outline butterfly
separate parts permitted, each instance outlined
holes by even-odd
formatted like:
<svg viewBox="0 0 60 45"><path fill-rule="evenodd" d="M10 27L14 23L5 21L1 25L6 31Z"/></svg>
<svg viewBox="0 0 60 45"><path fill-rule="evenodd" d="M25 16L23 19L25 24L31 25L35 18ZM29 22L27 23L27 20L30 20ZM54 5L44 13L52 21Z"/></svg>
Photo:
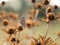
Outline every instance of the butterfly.
<svg viewBox="0 0 60 45"><path fill-rule="evenodd" d="M20 21L21 24L24 28L26 25L26 20L24 16L21 16Z"/></svg>

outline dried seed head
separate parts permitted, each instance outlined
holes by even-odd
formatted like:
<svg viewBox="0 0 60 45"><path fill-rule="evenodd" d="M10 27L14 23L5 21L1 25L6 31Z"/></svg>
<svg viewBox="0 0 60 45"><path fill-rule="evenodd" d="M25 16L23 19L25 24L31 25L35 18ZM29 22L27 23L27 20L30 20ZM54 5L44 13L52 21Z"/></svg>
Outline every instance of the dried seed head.
<svg viewBox="0 0 60 45"><path fill-rule="evenodd" d="M16 40L17 43L20 43L20 40Z"/></svg>
<svg viewBox="0 0 60 45"><path fill-rule="evenodd" d="M26 26L29 28L31 28L32 24L32 21L31 20L27 20L26 22Z"/></svg>
<svg viewBox="0 0 60 45"><path fill-rule="evenodd" d="M54 13L49 13L48 12L47 17L50 21L55 20L55 18Z"/></svg>
<svg viewBox="0 0 60 45"><path fill-rule="evenodd" d="M9 17L14 19L18 19L19 16L20 15L12 12L10 14L9 12Z"/></svg>
<svg viewBox="0 0 60 45"><path fill-rule="evenodd" d="M3 15L4 14L3 10L1 13L0 11L0 15Z"/></svg>
<svg viewBox="0 0 60 45"><path fill-rule="evenodd" d="M28 28L31 28L31 24L29 23L26 24Z"/></svg>
<svg viewBox="0 0 60 45"><path fill-rule="evenodd" d="M9 15L9 17L13 17L14 13L12 12L10 12Z"/></svg>
<svg viewBox="0 0 60 45"><path fill-rule="evenodd" d="M48 5L49 3L49 1L48 0L44 0L43 3L44 5Z"/></svg>
<svg viewBox="0 0 60 45"><path fill-rule="evenodd" d="M35 0L31 0L32 3L35 3L37 1Z"/></svg>
<svg viewBox="0 0 60 45"><path fill-rule="evenodd" d="M16 42L16 38L12 38L11 41L12 42Z"/></svg>
<svg viewBox="0 0 60 45"><path fill-rule="evenodd" d="M37 3L36 6L38 9L41 9L41 3Z"/></svg>
<svg viewBox="0 0 60 45"><path fill-rule="evenodd" d="M32 15L35 15L36 14L36 10L32 9L31 12Z"/></svg>
<svg viewBox="0 0 60 45"><path fill-rule="evenodd" d="M1 5L5 5L5 1L2 1Z"/></svg>
<svg viewBox="0 0 60 45"><path fill-rule="evenodd" d="M55 4L54 9L58 9L58 6L56 5Z"/></svg>
<svg viewBox="0 0 60 45"><path fill-rule="evenodd" d="M15 16L14 14L12 18L14 19L18 19L19 16L20 15L15 13Z"/></svg>
<svg viewBox="0 0 60 45"><path fill-rule="evenodd" d="M58 37L60 37L60 31L58 34Z"/></svg>
<svg viewBox="0 0 60 45"><path fill-rule="evenodd" d="M29 18L30 19L32 20L33 19L33 15L30 15Z"/></svg>
<svg viewBox="0 0 60 45"><path fill-rule="evenodd" d="M5 11L1 11L0 13L0 17L4 18L6 16L6 12Z"/></svg>
<svg viewBox="0 0 60 45"><path fill-rule="evenodd" d="M19 31L22 31L23 29L22 25L21 27L20 25L18 28Z"/></svg>
<svg viewBox="0 0 60 45"><path fill-rule="evenodd" d="M8 24L8 20L4 19L3 22L3 26L7 26Z"/></svg>
<svg viewBox="0 0 60 45"><path fill-rule="evenodd" d="M15 29L11 28L9 28L8 33L9 34L11 35L15 33Z"/></svg>
<svg viewBox="0 0 60 45"><path fill-rule="evenodd" d="M52 8L50 7L47 8L47 13L51 13L52 12Z"/></svg>

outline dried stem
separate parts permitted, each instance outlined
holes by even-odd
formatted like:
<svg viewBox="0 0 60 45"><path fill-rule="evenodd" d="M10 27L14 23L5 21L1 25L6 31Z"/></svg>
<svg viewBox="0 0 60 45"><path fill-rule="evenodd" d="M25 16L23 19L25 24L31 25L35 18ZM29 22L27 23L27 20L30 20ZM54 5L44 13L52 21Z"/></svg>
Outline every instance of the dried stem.
<svg viewBox="0 0 60 45"><path fill-rule="evenodd" d="M47 24L46 29L45 38L46 38L48 31L49 24Z"/></svg>
<svg viewBox="0 0 60 45"><path fill-rule="evenodd" d="M60 37L55 38L51 43L47 44L49 45L53 43L53 42L60 38Z"/></svg>
<svg viewBox="0 0 60 45"><path fill-rule="evenodd" d="M35 20L37 20L38 12L39 14L39 8L36 12L35 16Z"/></svg>

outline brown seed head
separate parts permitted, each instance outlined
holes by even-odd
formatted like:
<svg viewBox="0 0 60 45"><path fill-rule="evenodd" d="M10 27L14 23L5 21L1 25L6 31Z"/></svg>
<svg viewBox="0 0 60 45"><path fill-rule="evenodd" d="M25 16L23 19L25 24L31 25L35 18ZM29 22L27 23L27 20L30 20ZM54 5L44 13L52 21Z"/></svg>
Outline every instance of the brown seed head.
<svg viewBox="0 0 60 45"><path fill-rule="evenodd" d="M35 3L37 1L35 0L31 0L32 3Z"/></svg>
<svg viewBox="0 0 60 45"><path fill-rule="evenodd" d="M58 9L58 6L56 5L55 4L54 9Z"/></svg>
<svg viewBox="0 0 60 45"><path fill-rule="evenodd" d="M52 8L51 7L47 7L47 13L51 13L52 12Z"/></svg>
<svg viewBox="0 0 60 45"><path fill-rule="evenodd" d="M8 29L8 34L12 35L13 34L15 33L15 29L11 28Z"/></svg>
<svg viewBox="0 0 60 45"><path fill-rule="evenodd" d="M5 5L6 4L5 1L2 1L1 5Z"/></svg>
<svg viewBox="0 0 60 45"><path fill-rule="evenodd" d="M39 10L41 7L41 3L37 3L36 6Z"/></svg>
<svg viewBox="0 0 60 45"><path fill-rule="evenodd" d="M18 26L18 30L21 31L23 30L23 27L22 26Z"/></svg>
<svg viewBox="0 0 60 45"><path fill-rule="evenodd" d="M50 4L49 3L49 1L47 0L43 0L43 4L46 5Z"/></svg>
<svg viewBox="0 0 60 45"><path fill-rule="evenodd" d="M56 35L58 35L59 38L60 36L60 32Z"/></svg>
<svg viewBox="0 0 60 45"><path fill-rule="evenodd" d="M3 26L7 26L8 25L8 21L9 20L5 19L3 21Z"/></svg>
<svg viewBox="0 0 60 45"><path fill-rule="evenodd" d="M16 38L12 38L11 41L12 42L16 42Z"/></svg>
<svg viewBox="0 0 60 45"><path fill-rule="evenodd" d="M1 11L0 13L0 17L3 18L6 16L6 12L5 11Z"/></svg>
<svg viewBox="0 0 60 45"><path fill-rule="evenodd" d="M47 17L50 21L55 20L55 18L54 13L49 13L48 12Z"/></svg>
<svg viewBox="0 0 60 45"><path fill-rule="evenodd" d="M35 15L36 14L36 10L32 9L31 12L32 15Z"/></svg>

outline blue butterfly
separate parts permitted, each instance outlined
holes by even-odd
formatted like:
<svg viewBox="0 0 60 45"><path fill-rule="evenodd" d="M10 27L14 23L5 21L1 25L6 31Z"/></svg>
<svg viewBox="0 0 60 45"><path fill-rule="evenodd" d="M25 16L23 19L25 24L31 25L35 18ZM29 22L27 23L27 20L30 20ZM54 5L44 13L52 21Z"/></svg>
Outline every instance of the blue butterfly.
<svg viewBox="0 0 60 45"><path fill-rule="evenodd" d="M20 22L24 28L26 25L26 20L24 16L21 16L20 21Z"/></svg>

